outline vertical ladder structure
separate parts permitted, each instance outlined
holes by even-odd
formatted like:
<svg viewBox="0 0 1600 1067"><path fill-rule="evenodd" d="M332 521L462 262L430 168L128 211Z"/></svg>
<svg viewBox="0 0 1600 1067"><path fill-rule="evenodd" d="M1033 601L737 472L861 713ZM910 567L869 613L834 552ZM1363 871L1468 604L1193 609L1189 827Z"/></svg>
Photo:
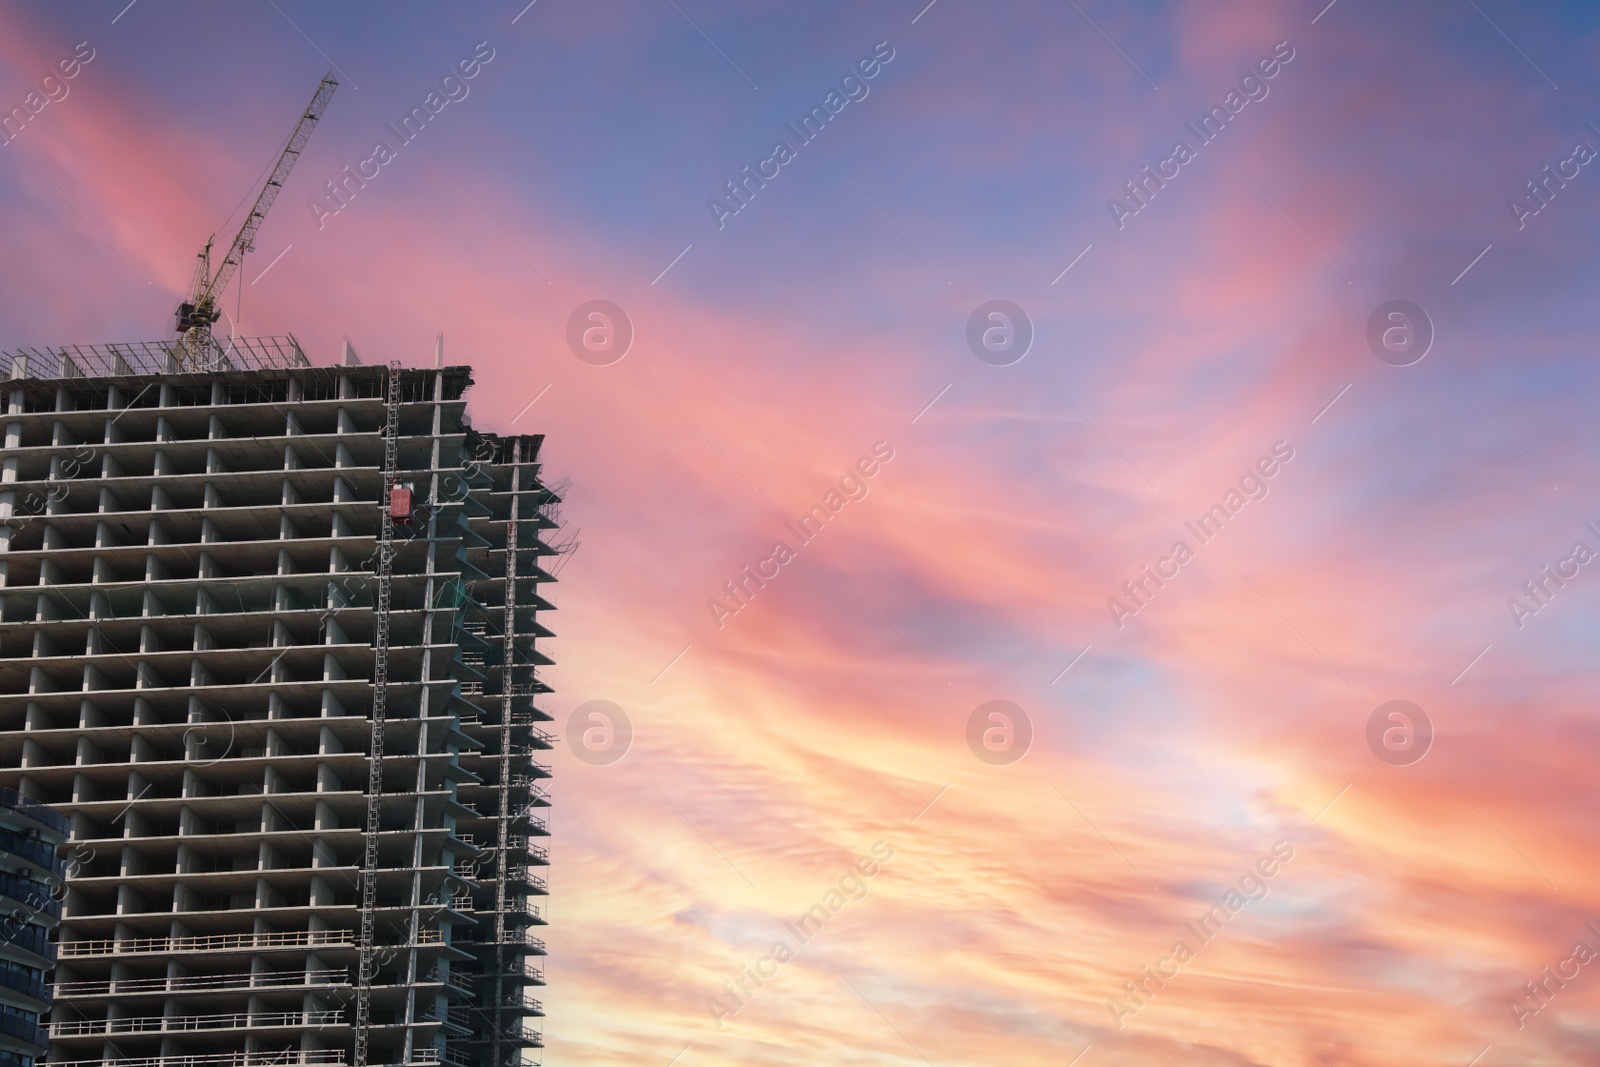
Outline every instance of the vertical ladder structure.
<svg viewBox="0 0 1600 1067"><path fill-rule="evenodd" d="M504 628L502 647L502 704L500 781L509 783L511 774L512 726L514 711L516 644L516 547L517 543L516 490L519 468L512 467L512 510L505 524L506 542ZM510 854L510 789L504 788L499 791L496 871L494 1012L491 1017L493 1023L492 1064L499 1065L503 1060L505 1042L500 1022L505 1003L506 977L509 960L506 915L506 888Z"/></svg>
<svg viewBox="0 0 1600 1067"><path fill-rule="evenodd" d="M380 532L376 564L376 617L374 623L374 679L372 697L366 820L361 892L361 915L354 1067L369 1067L372 1016L372 986L377 964L376 926L379 850L382 810L384 735L387 708L394 552L394 521L392 504L397 462L401 364L392 361L386 373L383 439L383 488L380 506Z"/></svg>

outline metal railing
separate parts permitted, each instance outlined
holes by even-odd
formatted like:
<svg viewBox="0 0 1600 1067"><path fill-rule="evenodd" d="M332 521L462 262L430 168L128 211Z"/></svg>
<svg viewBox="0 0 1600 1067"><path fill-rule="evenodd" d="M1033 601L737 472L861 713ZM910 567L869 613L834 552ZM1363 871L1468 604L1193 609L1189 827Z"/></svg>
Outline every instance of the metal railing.
<svg viewBox="0 0 1600 1067"><path fill-rule="evenodd" d="M348 982L348 968L281 971L215 975L189 975L148 978L128 978L105 981L72 981L54 983L54 993L61 997L111 995L144 992L172 992L191 989L222 989L337 984ZM4 982L4 974L0 972L0 982Z"/></svg>
<svg viewBox="0 0 1600 1067"><path fill-rule="evenodd" d="M497 972L509 976L517 976L522 982L535 985L541 985L545 984L541 957L534 955L525 955L518 961L511 961L502 969Z"/></svg>
<svg viewBox="0 0 1600 1067"><path fill-rule="evenodd" d="M531 873L530 867L517 865L508 868L507 881L523 883L529 886L529 891L538 894L546 894L547 888L544 879L537 875Z"/></svg>
<svg viewBox="0 0 1600 1067"><path fill-rule="evenodd" d="M514 1028L509 1028L509 1036L512 1041L536 1047L543 1047L541 1033L529 1027L522 1026Z"/></svg>
<svg viewBox="0 0 1600 1067"><path fill-rule="evenodd" d="M499 1006L503 1009L516 1009L529 1014L543 1016L542 1003L537 999L520 994L514 994L506 998Z"/></svg>
<svg viewBox="0 0 1600 1067"><path fill-rule="evenodd" d="M195 951L279 947L332 946L355 945L354 931L320 930L126 939L102 939L67 941L58 945L61 958L127 953Z"/></svg>
<svg viewBox="0 0 1600 1067"><path fill-rule="evenodd" d="M267 1013L226 1013L184 1016L140 1016L51 1022L49 1030L51 1038L105 1034L160 1032L177 1032L198 1030L293 1026L321 1026L339 1024L345 1016L342 1009ZM0 1014L0 1023L8 1017Z"/></svg>
<svg viewBox="0 0 1600 1067"><path fill-rule="evenodd" d="M44 380L112 376L125 376L183 372L176 342L152 341L85 346L69 345L43 350L26 347L0 353L0 372L9 369L9 378ZM312 365L293 336L248 338L236 337L217 342L206 352L208 372L308 367Z"/></svg>
<svg viewBox="0 0 1600 1067"><path fill-rule="evenodd" d="M51 1060L51 1067L299 1067L303 1065L342 1065L347 1061L343 1049L308 1050L290 1049L289 1050L156 1056L125 1058L103 1058L72 1060Z"/></svg>
<svg viewBox="0 0 1600 1067"><path fill-rule="evenodd" d="M491 947L498 945L523 948L540 955L546 954L546 946L542 939L525 930L520 932L509 928L503 940L495 941L493 931L483 931L473 930L474 933L483 933L489 935L480 939L465 936L466 930L454 937L452 943L462 948Z"/></svg>
<svg viewBox="0 0 1600 1067"><path fill-rule="evenodd" d="M472 979L473 975L444 970L437 967L431 972L428 980L441 982L446 987L458 993L469 996L473 993Z"/></svg>
<svg viewBox="0 0 1600 1067"><path fill-rule="evenodd" d="M548 865L548 852L545 846L532 842L528 835L511 835L507 842L507 847L514 852L525 853L532 857L534 861L542 865Z"/></svg>

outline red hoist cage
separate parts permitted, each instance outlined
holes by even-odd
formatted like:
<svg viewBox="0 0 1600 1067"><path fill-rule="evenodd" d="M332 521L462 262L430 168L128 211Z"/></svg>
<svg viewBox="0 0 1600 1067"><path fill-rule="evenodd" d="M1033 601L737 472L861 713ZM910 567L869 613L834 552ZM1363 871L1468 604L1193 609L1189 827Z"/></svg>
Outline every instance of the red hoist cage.
<svg viewBox="0 0 1600 1067"><path fill-rule="evenodd" d="M390 491L390 512L392 521L398 525L410 525L413 520L413 487L406 483L396 483Z"/></svg>

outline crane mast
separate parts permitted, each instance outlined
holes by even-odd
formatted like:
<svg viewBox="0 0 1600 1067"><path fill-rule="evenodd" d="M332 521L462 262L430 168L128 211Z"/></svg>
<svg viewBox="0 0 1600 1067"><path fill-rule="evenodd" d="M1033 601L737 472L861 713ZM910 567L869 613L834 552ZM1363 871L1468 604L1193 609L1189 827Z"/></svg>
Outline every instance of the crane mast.
<svg viewBox="0 0 1600 1067"><path fill-rule="evenodd" d="M211 328L221 314L217 305L247 251L254 251L254 240L259 228L323 114L338 84L330 72L322 78L309 106L304 111L259 195L214 275L210 266L214 234L199 253L191 297L179 304L176 314L178 338L175 353L184 369L197 369L207 364L206 351L212 347Z"/></svg>

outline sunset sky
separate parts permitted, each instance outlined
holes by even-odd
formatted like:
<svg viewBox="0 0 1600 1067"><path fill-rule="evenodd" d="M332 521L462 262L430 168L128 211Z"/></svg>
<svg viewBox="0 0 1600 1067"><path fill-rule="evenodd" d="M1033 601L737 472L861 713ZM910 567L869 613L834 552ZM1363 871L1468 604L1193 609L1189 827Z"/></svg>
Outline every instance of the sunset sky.
<svg viewBox="0 0 1600 1067"><path fill-rule="evenodd" d="M1315 1067L1543 1067L1600 1063L1600 965L1573 957L1578 941L1600 954L1600 674L1600 364L1600 6L1503 0L1186 2L554 0L443 4L97 2L0 6L0 113L56 95L0 148L0 348L162 339L208 234L225 242L325 69L342 83L229 294L219 333L296 336L315 363L333 364L347 336L364 361L429 366L441 330L448 362L473 366L472 420L485 430L543 434L546 479L572 479L563 516L582 541L552 588L554 768L544 1063L558 1067L970 1067ZM614 701L633 723L632 750L609 766L577 759L567 717L588 700ZM568 348L568 319L591 299L624 308L635 336L621 361L595 366ZM1033 343L1015 363L969 348L969 317L995 299L1025 312ZM1421 308L1434 338L1420 362L1368 344L1369 318L1399 299ZM1369 746L1369 718L1394 699L1421 707L1435 735L1425 755ZM796 953L720 1018L711 1004L783 939ZM393 156L340 203L326 194L383 141ZM389 129L433 92L453 94L408 144ZM1009 749L982 744L994 700L1020 707ZM803 944L787 927L820 903L829 921ZM764 568L770 578L740 605L723 585ZM830 518L809 543L789 528L816 505ZM1219 903L1230 918L1208 941L1190 928ZM1217 505L1227 521L1208 541L1189 529ZM808 142L793 129L816 107L831 118ZM1208 144L1195 131L1214 107L1230 121ZM43 84L81 44L75 78Z"/></svg>

